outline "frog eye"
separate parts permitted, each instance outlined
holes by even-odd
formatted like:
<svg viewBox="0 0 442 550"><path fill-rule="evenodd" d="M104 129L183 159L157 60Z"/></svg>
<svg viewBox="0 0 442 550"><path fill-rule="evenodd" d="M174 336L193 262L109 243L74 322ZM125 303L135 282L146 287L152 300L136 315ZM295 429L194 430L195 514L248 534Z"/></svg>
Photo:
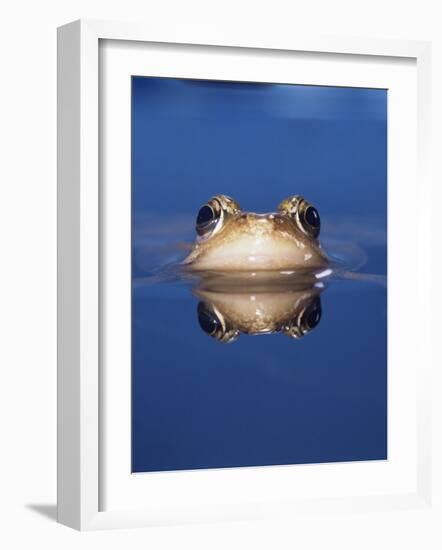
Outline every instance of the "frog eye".
<svg viewBox="0 0 442 550"><path fill-rule="evenodd" d="M201 207L198 213L196 223L196 231L198 235L203 235L212 231L216 225L219 219L212 207L208 204Z"/></svg>
<svg viewBox="0 0 442 550"><path fill-rule="evenodd" d="M291 217L302 231L309 236L316 238L319 236L321 223L318 210L302 197L298 196L293 196L282 201L278 207L278 211Z"/></svg>
<svg viewBox="0 0 442 550"><path fill-rule="evenodd" d="M316 327L319 323L321 319L322 314L322 310L320 298L318 296L304 311L301 316L301 326L304 334L310 331Z"/></svg>
<svg viewBox="0 0 442 550"><path fill-rule="evenodd" d="M206 238L211 236L220 230L221 230L228 218L240 211L240 207L238 203L231 198L225 195L218 195L213 197L199 209L196 221L196 231L199 238Z"/></svg>
<svg viewBox="0 0 442 550"><path fill-rule="evenodd" d="M321 301L319 295L300 312L299 315L282 328L282 332L291 337L297 339L302 337L316 327L317 327L320 322L322 313Z"/></svg>
<svg viewBox="0 0 442 550"><path fill-rule="evenodd" d="M312 206L308 206L304 212L304 221L308 224L309 228L319 232L320 228L320 217L318 212L316 208Z"/></svg>
<svg viewBox="0 0 442 550"><path fill-rule="evenodd" d="M207 334L222 343L230 343L237 339L239 335L239 331L233 327L229 327L221 314L212 306L200 301L197 308L198 318L199 324L202 330Z"/></svg>

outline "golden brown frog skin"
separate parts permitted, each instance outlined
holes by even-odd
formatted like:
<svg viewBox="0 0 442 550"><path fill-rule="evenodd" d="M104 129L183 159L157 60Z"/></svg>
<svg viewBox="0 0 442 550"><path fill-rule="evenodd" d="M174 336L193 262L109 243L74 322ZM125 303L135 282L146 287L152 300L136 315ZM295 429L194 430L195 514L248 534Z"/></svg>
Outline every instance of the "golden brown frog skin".
<svg viewBox="0 0 442 550"><path fill-rule="evenodd" d="M183 263L186 268L193 271L220 271L224 272L241 271L255 272L262 271L312 270L328 265L328 259L322 250L318 239L320 227L319 214L313 206L300 196L289 197L280 203L276 212L261 214L242 211L238 203L225 195L216 195L199 209L196 226L197 238L190 253Z"/></svg>

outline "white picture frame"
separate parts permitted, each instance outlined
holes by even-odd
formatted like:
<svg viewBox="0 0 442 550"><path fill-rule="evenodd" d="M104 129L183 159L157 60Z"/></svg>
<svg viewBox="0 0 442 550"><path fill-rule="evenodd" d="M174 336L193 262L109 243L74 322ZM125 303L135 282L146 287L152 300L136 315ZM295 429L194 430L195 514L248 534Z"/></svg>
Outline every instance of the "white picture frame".
<svg viewBox="0 0 442 550"><path fill-rule="evenodd" d="M107 297L101 285L109 260L103 260L105 232L112 232L112 225L100 222L100 211L124 203L119 196L103 204L103 190L100 178L100 119L103 109L100 92L100 47L107 41L129 44L165 44L177 51L191 47L204 48L204 56L209 59L214 49L228 48L229 55L246 56L250 51L283 55L288 52L302 52L320 56L327 54L362 63L360 56L391 62L405 58L415 63L417 87L417 126L406 127L416 133L408 144L416 158L418 176L403 174L414 186L418 180L419 202L430 203L432 195L430 172L430 43L337 37L323 38L295 37L288 42L267 44L264 39L250 40L228 36L213 38L174 32L169 36L162 36L143 26L115 22L77 21L59 28L58 34L58 341L58 522L81 530L290 515L352 509L369 510L430 506L432 491L431 462L431 375L435 355L430 332L419 325L416 332L421 344L413 350L424 350L425 359L419 366L419 371L409 370L410 380L417 374L416 387L410 381L409 388L416 396L414 455L413 462L406 467L416 469L416 485L411 489L361 494L335 493L304 495L302 500L288 500L268 491L245 502L232 498L209 505L197 501L207 497L203 493L185 497L180 506L174 506L173 485L179 485L181 493L195 487L195 473L185 478L176 473L163 480L159 475L155 482L158 497L163 483L169 497L160 502L153 489L149 506L128 506L129 499L137 500L127 487L134 484L133 478L115 497L110 508L103 509L103 484L119 472L103 460L103 453L109 450L103 427L103 392L118 392L119 383L102 385L103 362L100 344L104 324L102 303ZM431 294L432 282L431 237L418 240L419 266L411 273L416 283L416 307L427 318L431 318ZM273 467L265 469L233 469L227 476L236 484L259 485L259 478L265 479L267 484L284 485L290 469ZM197 473L204 485L230 483L220 471ZM428 235L431 221L427 215L419 218L420 235ZM326 468L319 473L323 484L331 474ZM351 467L344 464L335 466L333 475ZM120 55L120 73L128 61ZM354 470L352 483L361 474ZM399 224L405 223L398 213ZM113 442L112 452L118 454Z"/></svg>

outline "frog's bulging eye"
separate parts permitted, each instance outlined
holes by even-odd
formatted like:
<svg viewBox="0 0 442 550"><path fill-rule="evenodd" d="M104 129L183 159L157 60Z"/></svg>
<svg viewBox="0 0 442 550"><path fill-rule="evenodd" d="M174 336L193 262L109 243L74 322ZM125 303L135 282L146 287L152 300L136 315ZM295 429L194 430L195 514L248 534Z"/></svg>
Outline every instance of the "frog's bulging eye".
<svg viewBox="0 0 442 550"><path fill-rule="evenodd" d="M212 306L200 301L197 308L199 325L204 332L220 342L229 343L237 339L239 335L239 331L232 327L228 327L222 315Z"/></svg>
<svg viewBox="0 0 442 550"><path fill-rule="evenodd" d="M208 205L204 205L199 210L196 222L196 231L199 235L203 235L208 232L212 231L217 222L217 218L214 211L212 207Z"/></svg>
<svg viewBox="0 0 442 550"><path fill-rule="evenodd" d="M240 211L239 205L231 198L225 195L218 195L213 197L204 205L200 209L197 216L196 225L196 231L199 238L206 238L211 236L220 230L228 218Z"/></svg>
<svg viewBox="0 0 442 550"><path fill-rule="evenodd" d="M309 206L306 210L304 216L305 220L309 225L311 227L315 229L319 229L320 227L320 217L318 212L317 209L312 206Z"/></svg>
<svg viewBox="0 0 442 550"><path fill-rule="evenodd" d="M321 303L318 297L303 313L302 317L301 324L306 332L310 331L318 325L321 319L322 313Z"/></svg>
<svg viewBox="0 0 442 550"><path fill-rule="evenodd" d="M204 205L199 211L197 219L197 225L200 225L205 224L213 220L214 216L214 212L210 206Z"/></svg>
<svg viewBox="0 0 442 550"><path fill-rule="evenodd" d="M278 207L278 211L291 217L299 228L306 234L314 238L318 238L320 231L320 218L318 210L306 201L303 197L297 196L293 196L282 201Z"/></svg>
<svg viewBox="0 0 442 550"><path fill-rule="evenodd" d="M221 327L221 323L219 319L214 312L207 308L203 302L198 303L198 319L201 329L210 336L214 336Z"/></svg>
<svg viewBox="0 0 442 550"><path fill-rule="evenodd" d="M320 323L322 312L320 296L318 296L300 312L300 314L289 323L283 327L282 332L288 336L297 339L299 339L312 330Z"/></svg>

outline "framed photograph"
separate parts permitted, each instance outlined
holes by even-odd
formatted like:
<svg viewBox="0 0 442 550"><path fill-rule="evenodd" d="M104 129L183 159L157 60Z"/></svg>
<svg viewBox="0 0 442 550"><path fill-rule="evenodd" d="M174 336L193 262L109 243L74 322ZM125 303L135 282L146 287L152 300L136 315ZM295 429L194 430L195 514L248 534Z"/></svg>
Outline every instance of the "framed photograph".
<svg viewBox="0 0 442 550"><path fill-rule="evenodd" d="M432 316L431 219L425 206L433 200L429 168L430 50L429 43L341 38L294 38L273 44L236 37L161 35L142 26L81 20L58 29L58 180L59 196L58 521L80 530L252 518L289 517L297 514L378 510L429 506L432 491L430 417L433 350L428 323Z"/></svg>

